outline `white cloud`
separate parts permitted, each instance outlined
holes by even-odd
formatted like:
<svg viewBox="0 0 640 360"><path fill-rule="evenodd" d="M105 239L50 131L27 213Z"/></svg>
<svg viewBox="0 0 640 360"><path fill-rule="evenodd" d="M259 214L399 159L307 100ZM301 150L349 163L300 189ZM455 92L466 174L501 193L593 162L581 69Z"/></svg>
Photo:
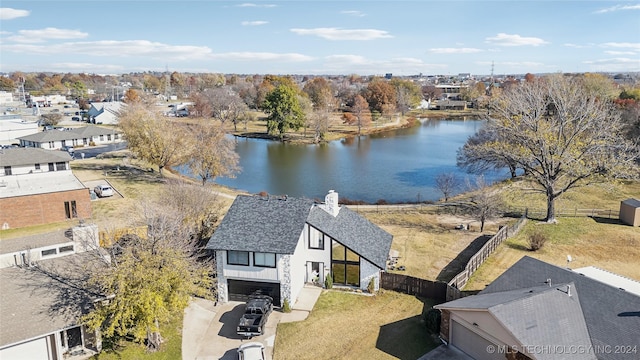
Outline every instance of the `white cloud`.
<svg viewBox="0 0 640 360"><path fill-rule="evenodd" d="M640 43L622 43L608 42L610 43L605 43L601 44L602 47L613 48L626 48L631 49L640 50Z"/></svg>
<svg viewBox="0 0 640 360"><path fill-rule="evenodd" d="M320 37L329 40L371 40L383 38L393 38L387 31L372 29L350 29L328 28L322 28L306 29L295 28L289 30L300 35L311 35Z"/></svg>
<svg viewBox="0 0 640 360"><path fill-rule="evenodd" d="M621 57L619 58L614 58L594 60L584 61L585 64L591 65L594 71L600 71L603 69L607 69L607 71L640 71L640 59L636 58L627 58Z"/></svg>
<svg viewBox="0 0 640 360"><path fill-rule="evenodd" d="M26 10L22 10L10 8L0 8L0 20L11 20L16 18L25 17L30 15L30 11Z"/></svg>
<svg viewBox="0 0 640 360"><path fill-rule="evenodd" d="M343 14L356 17L362 17L366 16L366 14L360 11L356 10L344 10L346 11L342 11L339 13Z"/></svg>
<svg viewBox="0 0 640 360"><path fill-rule="evenodd" d="M11 41L25 43L37 43L52 39L56 40L65 39L80 39L88 37L88 33L75 30L52 28L44 28L46 29L30 30L20 30L17 35L16 35L5 38Z"/></svg>
<svg viewBox="0 0 640 360"><path fill-rule="evenodd" d="M268 22L266 21L243 21L242 20L241 25L246 26L258 26L268 24Z"/></svg>
<svg viewBox="0 0 640 360"><path fill-rule="evenodd" d="M632 51L613 51L609 50L611 51L604 51L605 54L612 55L636 55L636 53Z"/></svg>
<svg viewBox="0 0 640 360"><path fill-rule="evenodd" d="M483 50L475 48L433 48L428 50L432 53L441 54L462 54L475 53L482 52Z"/></svg>
<svg viewBox="0 0 640 360"><path fill-rule="evenodd" d="M72 42L50 45L31 45L25 44L3 45L3 51L17 52L21 53L42 55L65 54L79 54L106 57L119 57L144 56L161 59L174 60L185 60L204 59L209 57L213 53L209 47L171 45L143 40L117 41L104 40L106 41L86 42Z"/></svg>
<svg viewBox="0 0 640 360"><path fill-rule="evenodd" d="M228 53L211 54L211 58L220 60L243 61L273 61L296 62L312 61L314 58L306 55L294 53L277 53L255 52L230 52Z"/></svg>
<svg viewBox="0 0 640 360"><path fill-rule="evenodd" d="M485 42L499 46L540 46L549 43L539 38L531 37L523 37L519 35L515 34L512 35L503 33L499 33L494 37L489 37L485 39Z"/></svg>
<svg viewBox="0 0 640 360"><path fill-rule="evenodd" d="M640 10L640 4L636 4L634 5L616 5L611 7L598 10L593 13L604 13L620 11L635 10Z"/></svg>
<svg viewBox="0 0 640 360"><path fill-rule="evenodd" d="M243 4L238 4L237 7L249 7L268 8L272 8L278 6L274 4L264 4L246 3L241 3Z"/></svg>

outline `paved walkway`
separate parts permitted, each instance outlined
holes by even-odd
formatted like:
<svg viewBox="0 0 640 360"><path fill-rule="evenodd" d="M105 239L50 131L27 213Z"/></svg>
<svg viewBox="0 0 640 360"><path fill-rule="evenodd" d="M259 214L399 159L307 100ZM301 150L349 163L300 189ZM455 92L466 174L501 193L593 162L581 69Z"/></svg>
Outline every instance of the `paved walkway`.
<svg viewBox="0 0 640 360"><path fill-rule="evenodd" d="M236 348L245 340L235 334L237 321L240 317L245 304L241 302L231 302L215 305L213 301L195 298L185 310L182 334L182 360L237 360ZM251 339L251 341L262 342L265 346L265 352L267 360L271 359L275 340L277 324L281 322L301 321L307 318L322 291L319 287L308 285L303 288L297 302L293 305L291 313L283 313L275 310L269 317L265 330L265 334Z"/></svg>

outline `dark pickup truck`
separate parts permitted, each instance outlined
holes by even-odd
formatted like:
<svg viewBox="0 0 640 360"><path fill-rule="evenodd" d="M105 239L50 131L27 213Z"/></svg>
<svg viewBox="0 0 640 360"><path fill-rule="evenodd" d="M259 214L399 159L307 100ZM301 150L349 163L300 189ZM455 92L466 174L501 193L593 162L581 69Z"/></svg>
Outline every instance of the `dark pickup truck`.
<svg viewBox="0 0 640 360"><path fill-rule="evenodd" d="M273 300L271 297L264 295L253 295L246 304L244 313L240 319L237 328L237 334L249 338L263 334L268 317L273 309Z"/></svg>

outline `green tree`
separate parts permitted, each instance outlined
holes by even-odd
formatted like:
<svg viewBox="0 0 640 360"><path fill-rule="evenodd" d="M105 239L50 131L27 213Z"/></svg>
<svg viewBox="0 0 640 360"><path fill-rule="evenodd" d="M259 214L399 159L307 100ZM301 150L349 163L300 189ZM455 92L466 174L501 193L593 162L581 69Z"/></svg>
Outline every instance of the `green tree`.
<svg viewBox="0 0 640 360"><path fill-rule="evenodd" d="M141 159L157 166L161 175L164 167L179 165L185 163L185 149L187 140L184 129L157 113L145 107L141 104L133 104L125 109L119 119L119 124L125 137L127 140L129 149Z"/></svg>
<svg viewBox="0 0 640 360"><path fill-rule="evenodd" d="M639 177L638 168L634 161L640 156L638 148L624 138L624 129L619 112L608 99L597 96L602 93L587 87L583 78L565 76L558 74L511 86L493 103L492 118L485 127L488 134L486 141L470 144L467 150L482 155L477 158L483 160L484 153L504 159L525 171L538 186L536 190L544 194L547 202L546 222L555 222L555 200L571 189L593 182L620 177Z"/></svg>
<svg viewBox="0 0 640 360"><path fill-rule="evenodd" d="M122 238L109 249L110 257L105 267L93 271L90 276L90 285L104 295L107 301L98 302L93 310L81 319L91 330L99 329L105 339L131 338L140 343L145 342L150 350L157 351L161 343L160 324L165 323L175 314L184 311L192 295L213 298L214 281L212 276L213 264L199 250L198 239L199 227L208 210L203 212L201 205L203 200L208 202L208 207L221 208L221 204L209 190L183 189L170 186L159 197L147 202L140 203L140 208L132 214L140 214L139 218L134 218L132 225L143 226L148 229L145 236L128 235ZM187 215L193 214L192 208L201 211L197 221ZM213 213L220 214L220 210Z"/></svg>
<svg viewBox="0 0 640 360"><path fill-rule="evenodd" d="M227 137L224 131L219 125L208 122L200 125L194 126L190 129L190 150L188 156L188 165L192 173L200 178L204 186L208 180L213 181L216 177L223 176L233 177L240 169L238 165L239 157L235 150L235 142Z"/></svg>
<svg viewBox="0 0 640 360"><path fill-rule="evenodd" d="M299 130L304 124L304 114L297 96L297 92L291 85L281 84L267 94L263 107L264 111L268 114L267 121L267 129L269 134L275 134L276 132L282 137L288 129Z"/></svg>
<svg viewBox="0 0 640 360"><path fill-rule="evenodd" d="M391 80L390 83L395 89L396 93L396 105L403 115L412 108L417 107L422 99L422 95L420 86L410 80L405 80L396 78Z"/></svg>

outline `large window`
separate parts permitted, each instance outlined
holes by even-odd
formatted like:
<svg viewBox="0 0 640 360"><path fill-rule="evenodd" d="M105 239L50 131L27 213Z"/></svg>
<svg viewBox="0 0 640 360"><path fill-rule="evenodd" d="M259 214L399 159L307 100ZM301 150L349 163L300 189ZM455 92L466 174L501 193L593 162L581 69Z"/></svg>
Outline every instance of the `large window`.
<svg viewBox="0 0 640 360"><path fill-rule="evenodd" d="M268 267L275 268L276 266L276 254L274 253L265 253L255 252L254 255L254 266L261 267Z"/></svg>
<svg viewBox="0 0 640 360"><path fill-rule="evenodd" d="M245 251L227 251L227 263L231 265L239 265L248 266L249 264L249 252Z"/></svg>
<svg viewBox="0 0 640 360"><path fill-rule="evenodd" d="M324 234L311 226L308 226L308 230L309 246L310 249L324 249L325 238L325 234Z"/></svg>
<svg viewBox="0 0 640 360"><path fill-rule="evenodd" d="M11 166L4 166L4 174L7 175L12 175L12 170Z"/></svg>
<svg viewBox="0 0 640 360"><path fill-rule="evenodd" d="M333 282L337 284L341 284L353 286L360 286L360 256L343 245L332 239L332 270Z"/></svg>

